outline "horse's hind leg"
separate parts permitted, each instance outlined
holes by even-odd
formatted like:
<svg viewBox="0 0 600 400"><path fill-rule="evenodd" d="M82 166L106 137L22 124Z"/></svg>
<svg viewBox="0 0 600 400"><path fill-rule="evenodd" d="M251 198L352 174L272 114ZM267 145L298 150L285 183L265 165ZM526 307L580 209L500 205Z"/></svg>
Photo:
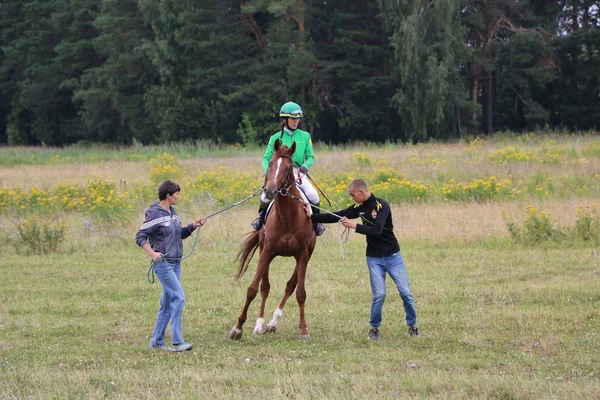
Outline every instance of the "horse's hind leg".
<svg viewBox="0 0 600 400"><path fill-rule="evenodd" d="M250 305L258 293L259 284L273 257L267 256L265 252L262 251L254 278L247 290L246 301L236 324L231 330L229 335L231 339L236 340L242 339L243 325L247 318L247 312Z"/></svg>
<svg viewBox="0 0 600 400"><path fill-rule="evenodd" d="M293 275L287 283L285 291L284 296L279 305L277 309L274 311L272 320L268 323L267 327L266 332L276 332L279 321L282 317L283 313L283 309L289 297L291 296L295 289L297 284L297 272L295 268Z"/></svg>
<svg viewBox="0 0 600 400"><path fill-rule="evenodd" d="M253 335L260 334L264 333L263 327L264 321L264 317L266 301L269 294L270 288L270 284L268 274L268 270L266 270L262 279L260 287L261 291L261 301L259 317L256 322L255 327L253 331Z"/></svg>

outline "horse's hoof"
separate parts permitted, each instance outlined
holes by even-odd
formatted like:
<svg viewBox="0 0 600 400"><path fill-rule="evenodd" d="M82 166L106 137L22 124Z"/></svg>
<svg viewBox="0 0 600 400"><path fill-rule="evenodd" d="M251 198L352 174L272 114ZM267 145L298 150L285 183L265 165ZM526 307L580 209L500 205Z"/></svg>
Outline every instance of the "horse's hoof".
<svg viewBox="0 0 600 400"><path fill-rule="evenodd" d="M258 318L260 319L257 319L255 327L252 333L254 336L265 333L264 332L263 326L264 324L264 319L262 318Z"/></svg>
<svg viewBox="0 0 600 400"><path fill-rule="evenodd" d="M264 330L260 329L257 329L255 328L252 333L254 336L259 335L264 333Z"/></svg>
<svg viewBox="0 0 600 400"><path fill-rule="evenodd" d="M275 326L268 325L266 329L266 332L269 333L275 333L277 331L277 327Z"/></svg>
<svg viewBox="0 0 600 400"><path fill-rule="evenodd" d="M243 331L234 326L230 332L229 337L233 340L240 340L242 336L242 333Z"/></svg>
<svg viewBox="0 0 600 400"><path fill-rule="evenodd" d="M300 340L307 340L311 339L311 335L309 334L305 335L300 335Z"/></svg>

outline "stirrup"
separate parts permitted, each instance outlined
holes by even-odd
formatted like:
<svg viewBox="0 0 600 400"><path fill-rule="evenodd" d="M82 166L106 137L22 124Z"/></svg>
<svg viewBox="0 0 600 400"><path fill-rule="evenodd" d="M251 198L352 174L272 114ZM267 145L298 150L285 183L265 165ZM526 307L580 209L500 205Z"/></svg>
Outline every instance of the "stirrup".
<svg viewBox="0 0 600 400"><path fill-rule="evenodd" d="M251 224L252 228L256 230L260 230L262 228L263 224L263 220L261 217L257 217Z"/></svg>
<svg viewBox="0 0 600 400"><path fill-rule="evenodd" d="M316 236L321 236L325 232L325 228L322 223L315 223L314 225L314 229Z"/></svg>

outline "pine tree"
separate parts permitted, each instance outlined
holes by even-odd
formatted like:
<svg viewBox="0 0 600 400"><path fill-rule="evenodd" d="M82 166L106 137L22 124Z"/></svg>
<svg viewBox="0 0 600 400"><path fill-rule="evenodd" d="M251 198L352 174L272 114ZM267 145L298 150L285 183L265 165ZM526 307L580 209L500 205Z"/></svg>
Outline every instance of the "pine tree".
<svg viewBox="0 0 600 400"><path fill-rule="evenodd" d="M475 130L481 129L489 135L500 126L516 129L530 125L543 124L549 114L533 96L533 92L546 84L552 77L553 70L552 54L548 44L551 36L547 19L537 17L536 12L542 12L542 7L533 7L529 0L504 0L500 1L478 0L470 0L465 2L462 12L463 22L468 31L468 44L473 50L473 56L469 63L471 99L474 105L482 104L482 113L472 112L471 128Z"/></svg>
<svg viewBox="0 0 600 400"><path fill-rule="evenodd" d="M544 97L552 111L552 124L580 130L597 129L600 125L600 17L599 13L600 2L592 0L558 0L559 11L558 16L559 25L558 30L559 34L554 43L556 58L560 73L544 93Z"/></svg>
<svg viewBox="0 0 600 400"><path fill-rule="evenodd" d="M386 141L405 140L403 133L399 128L399 116L390 101L394 93L393 79L390 73L391 48L377 1L373 0L361 2L339 0L334 2L328 2L325 10L328 15L320 40L319 57L324 64L321 102L320 106L322 113L321 119L323 126L329 128L326 139L335 142L341 142L361 140L368 136L370 140L382 142Z"/></svg>
<svg viewBox="0 0 600 400"><path fill-rule="evenodd" d="M249 75L259 50L254 44L254 35L248 27L237 1L203 2L180 0L176 1L140 1L141 9L151 23L156 36L154 43L149 43L145 50L160 74L160 80L149 87L147 105L151 119L160 128L160 141L209 139L213 141L231 142L238 138L236 132L243 114L252 103L248 99L246 84L254 78Z"/></svg>
<svg viewBox="0 0 600 400"><path fill-rule="evenodd" d="M103 60L102 64L91 66L82 74L79 87L75 91L74 101L80 105L82 119L90 139L96 141L120 143L131 143L134 139L144 143L156 141L156 127L148 123L148 114L145 108L146 87L156 81L156 73L151 63L142 50L143 44L155 38L151 28L143 18L135 0L101 0L99 13L92 26L100 32L92 41L96 56Z"/></svg>
<svg viewBox="0 0 600 400"><path fill-rule="evenodd" d="M18 40L22 35L25 29L23 6L23 2L19 0L3 0L0 7L0 59L0 145L8 142L7 126L10 114L13 115L9 130L12 131L10 141L11 144L19 144L27 141L25 129L23 125L19 126L19 122L23 122L25 118L18 118L19 112L14 109L13 101L18 92L18 83L22 78L23 67L26 53L20 52L17 46Z"/></svg>
<svg viewBox="0 0 600 400"><path fill-rule="evenodd" d="M59 0L51 1L34 0L26 3L19 7L14 4L9 4L5 12L17 12L15 26L7 31L3 30L10 37L4 51L5 59L0 73L5 84L8 77L14 79L12 84L3 85L3 89L12 95L11 110L7 123L7 140L9 144L62 144L64 137L62 129L63 123L70 118L62 113L70 107L70 92L62 88L60 84L65 77L65 72L57 62L55 48L66 35L66 29L57 16L63 4Z"/></svg>
<svg viewBox="0 0 600 400"><path fill-rule="evenodd" d="M433 2L426 0L408 0L396 1L380 0L383 13L386 17L386 22L392 34L391 41L394 51L394 66L392 72L397 79L398 89L393 99L402 121L402 126L411 141L425 141L431 138L444 138L450 136L454 126L458 126L455 120L465 106L463 89L458 72L461 64L463 32L459 25L459 1Z"/></svg>

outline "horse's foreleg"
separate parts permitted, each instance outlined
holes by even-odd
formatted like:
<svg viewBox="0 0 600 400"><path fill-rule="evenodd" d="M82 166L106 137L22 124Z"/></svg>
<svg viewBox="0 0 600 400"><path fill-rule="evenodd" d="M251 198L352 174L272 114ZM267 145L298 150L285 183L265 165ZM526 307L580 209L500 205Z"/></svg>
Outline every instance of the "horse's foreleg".
<svg viewBox="0 0 600 400"><path fill-rule="evenodd" d="M247 313L249 306L255 297L258 292L258 282L255 282L256 278L247 289L246 301L243 308L241 313L238 318L237 323L231 330L229 335L231 339L236 340L241 339L243 330L243 325L247 318Z"/></svg>
<svg viewBox="0 0 600 400"><path fill-rule="evenodd" d="M263 327L264 321L264 317L266 301L269 294L270 288L270 284L268 275L268 271L266 271L262 279L260 287L261 289L261 303L260 307L259 318L257 319L255 327L253 331L253 335L260 334L264 333Z"/></svg>
<svg viewBox="0 0 600 400"><path fill-rule="evenodd" d="M264 256L264 253L261 253L256 272L253 280L247 290L246 300L244 306L236 324L229 333L230 339L237 340L241 339L243 330L243 325L247 318L247 312L251 303L257 295L260 282L266 269L267 269L272 258L270 259Z"/></svg>
<svg viewBox="0 0 600 400"><path fill-rule="evenodd" d="M303 259L298 260L297 268L298 274L298 281L296 291L296 297L298 302L299 308L299 318L300 339L309 339L310 335L308 331L306 322L305 317L305 306L306 296L305 283L306 271L308 260L305 258L301 258Z"/></svg>
<svg viewBox="0 0 600 400"><path fill-rule="evenodd" d="M295 269L293 274L289 281L287 282L285 291L284 296L279 305L277 309L274 311L272 320L268 323L267 327L266 332L276 332L278 324L283 314L283 309L289 297L291 296L295 289L297 284L297 270Z"/></svg>

